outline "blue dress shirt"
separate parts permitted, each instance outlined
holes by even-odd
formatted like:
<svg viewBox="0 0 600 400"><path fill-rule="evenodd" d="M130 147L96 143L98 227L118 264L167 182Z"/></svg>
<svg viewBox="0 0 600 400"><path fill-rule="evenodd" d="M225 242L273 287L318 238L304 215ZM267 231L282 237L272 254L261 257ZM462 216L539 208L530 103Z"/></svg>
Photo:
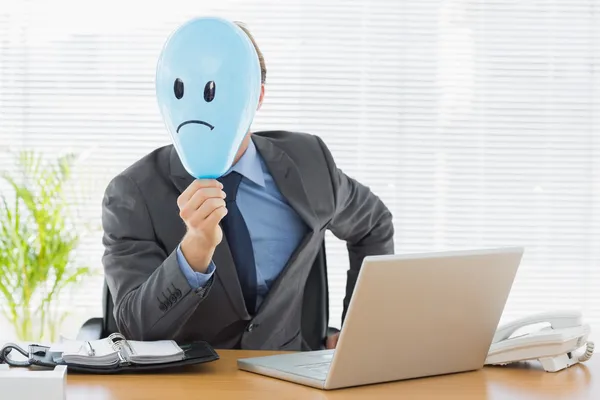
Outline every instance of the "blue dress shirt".
<svg viewBox="0 0 600 400"><path fill-rule="evenodd" d="M304 223L279 191L263 160L251 140L247 149L240 159L227 173L234 171L240 173L243 177L238 190L236 201L248 228L253 247L257 276L257 307L264 300L271 286L285 266L292 254L299 245L307 229ZM192 288L196 289L205 285L218 267L212 261L205 274L193 271L178 246L177 251L178 264Z"/></svg>

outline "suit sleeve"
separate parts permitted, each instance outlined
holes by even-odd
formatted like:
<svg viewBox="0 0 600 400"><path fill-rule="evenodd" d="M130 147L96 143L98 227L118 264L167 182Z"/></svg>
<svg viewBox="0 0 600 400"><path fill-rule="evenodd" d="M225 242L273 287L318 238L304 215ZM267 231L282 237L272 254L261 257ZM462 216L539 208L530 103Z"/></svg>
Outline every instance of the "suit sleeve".
<svg viewBox="0 0 600 400"><path fill-rule="evenodd" d="M328 165L332 183L334 199L334 214L329 226L330 231L338 238L346 242L349 255L349 268L347 275L346 293L343 304L342 322L343 323L363 260L367 255L382 255L394 253L394 230L392 214L382 201L367 187L346 175L336 165L330 152L321 139L317 137Z"/></svg>
<svg viewBox="0 0 600 400"><path fill-rule="evenodd" d="M103 260L105 276L114 304L114 315L119 331L129 339L138 340L150 340L169 339L175 336L180 328L208 294L212 285L212 278L203 286L193 289L178 262L176 250L168 255L155 237L152 221L144 199L136 184L125 175L119 175L111 181L105 192L102 208L103 242L105 249Z"/></svg>

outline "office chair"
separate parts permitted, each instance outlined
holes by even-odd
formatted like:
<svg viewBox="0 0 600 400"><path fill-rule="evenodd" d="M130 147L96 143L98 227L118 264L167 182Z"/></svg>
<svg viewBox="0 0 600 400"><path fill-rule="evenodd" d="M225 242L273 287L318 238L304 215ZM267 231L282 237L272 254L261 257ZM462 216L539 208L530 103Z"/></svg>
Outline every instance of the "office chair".
<svg viewBox="0 0 600 400"><path fill-rule="evenodd" d="M301 350L316 350L323 349L326 337L338 331L337 329L328 326L329 316L329 304L327 270L325 245L324 241L314 262L305 287L303 303L301 329L304 342ZM103 318L91 318L83 324L77 336L77 340L95 340L106 337L118 330L113 314L113 302L106 282L104 282L102 300Z"/></svg>

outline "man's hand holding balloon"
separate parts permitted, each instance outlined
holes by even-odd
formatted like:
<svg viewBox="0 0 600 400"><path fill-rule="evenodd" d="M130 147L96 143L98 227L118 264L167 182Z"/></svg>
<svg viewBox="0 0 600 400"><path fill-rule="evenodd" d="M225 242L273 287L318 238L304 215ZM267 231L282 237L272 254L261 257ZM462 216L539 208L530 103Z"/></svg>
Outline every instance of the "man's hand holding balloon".
<svg viewBox="0 0 600 400"><path fill-rule="evenodd" d="M181 243L181 250L192 269L201 273L205 273L209 265L217 245L221 242L223 234L219 222L227 213L224 200L225 194L222 189L222 184L216 180L208 179L197 179L180 195L177 202L180 210L180 215L187 227L187 232Z"/></svg>
<svg viewBox="0 0 600 400"><path fill-rule="evenodd" d="M181 242L181 252L194 271L205 273L209 266L216 247L224 237L219 223L228 212L225 206L223 186L215 179L224 175L234 163L238 151L248 133L261 97L261 72L257 53L251 41L239 27L231 22L220 18L202 17L190 21L178 28L169 38L163 49L157 66L156 85L158 104L176 150L183 165L194 180L178 199L180 215L187 227L187 232Z"/></svg>

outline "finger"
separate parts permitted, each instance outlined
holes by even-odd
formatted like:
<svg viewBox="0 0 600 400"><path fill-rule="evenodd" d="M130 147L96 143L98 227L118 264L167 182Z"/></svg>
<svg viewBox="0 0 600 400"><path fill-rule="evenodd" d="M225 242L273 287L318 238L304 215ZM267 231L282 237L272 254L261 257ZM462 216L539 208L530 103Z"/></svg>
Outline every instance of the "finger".
<svg viewBox="0 0 600 400"><path fill-rule="evenodd" d="M220 207L225 207L225 200L218 198L210 198L205 200L199 208L195 210L189 219L189 222L194 226L200 226L207 217L216 209Z"/></svg>
<svg viewBox="0 0 600 400"><path fill-rule="evenodd" d="M218 188L203 188L198 190L180 210L180 216L184 219L189 218L207 199L212 198L225 199L225 192Z"/></svg>
<svg viewBox="0 0 600 400"><path fill-rule="evenodd" d="M223 188L222 184L218 181L213 179L196 179L190 184L178 198L178 205L180 209L186 204L199 189L204 188Z"/></svg>
<svg viewBox="0 0 600 400"><path fill-rule="evenodd" d="M211 214L205 219L205 224L209 227L213 227L217 225L227 213L228 211L226 207L220 207L214 210L213 210Z"/></svg>

